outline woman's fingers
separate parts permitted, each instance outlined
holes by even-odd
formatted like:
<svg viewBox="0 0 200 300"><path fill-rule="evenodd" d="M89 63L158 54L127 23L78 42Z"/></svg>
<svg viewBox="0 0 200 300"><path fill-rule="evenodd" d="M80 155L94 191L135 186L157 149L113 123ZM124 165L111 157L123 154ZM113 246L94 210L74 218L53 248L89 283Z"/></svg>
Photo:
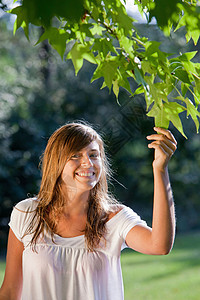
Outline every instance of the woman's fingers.
<svg viewBox="0 0 200 300"><path fill-rule="evenodd" d="M173 141L168 139L165 135L161 134L152 134L154 135L147 136L148 141L149 140L153 140L158 141L158 145L159 143L159 142L166 144L174 153L177 147L176 145L178 144Z"/></svg>
<svg viewBox="0 0 200 300"><path fill-rule="evenodd" d="M177 143L172 133L168 130L160 128L154 128L154 129L158 134L154 134L147 136L147 139L153 141L147 146L150 148L154 148L155 152L154 160L153 165L161 169L162 171L167 165L169 160L175 151L177 147Z"/></svg>
<svg viewBox="0 0 200 300"><path fill-rule="evenodd" d="M160 133L164 135L176 145L177 145L177 141L176 140L171 132L171 131L158 127L154 127L154 130L158 133Z"/></svg>
<svg viewBox="0 0 200 300"><path fill-rule="evenodd" d="M150 148L158 149L159 151L159 149L163 151L166 155L172 156L175 150L174 146L173 148L168 146L167 144L161 141L155 141L148 145L149 149Z"/></svg>
<svg viewBox="0 0 200 300"><path fill-rule="evenodd" d="M168 130L160 128L153 127L155 131L161 133L159 134L153 134L147 137L148 140L153 140L160 141L164 143L171 149L172 149L174 153L177 147L177 142L174 137L172 133Z"/></svg>

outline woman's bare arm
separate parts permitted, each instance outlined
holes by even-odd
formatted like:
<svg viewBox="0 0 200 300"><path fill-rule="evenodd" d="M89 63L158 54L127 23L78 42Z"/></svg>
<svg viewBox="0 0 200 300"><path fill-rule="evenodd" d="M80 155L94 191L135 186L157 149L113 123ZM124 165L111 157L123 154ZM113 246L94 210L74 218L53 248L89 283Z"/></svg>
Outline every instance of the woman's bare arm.
<svg viewBox="0 0 200 300"><path fill-rule="evenodd" d="M159 128L158 129L154 129L162 134L154 134L148 137L148 140L154 140L149 146L149 148L154 148L155 152L155 156L153 164L154 182L154 198L153 215L152 228L143 227L138 225L131 229L126 238L127 245L137 251L147 254L163 255L169 253L173 245L175 233L175 214L173 198L168 173L168 164L169 160L176 149L176 141L170 131Z"/></svg>
<svg viewBox="0 0 200 300"><path fill-rule="evenodd" d="M9 233L7 251L6 263L6 267L4 279L2 286L0 289L0 300L16 300L20 299L21 295L22 285L22 255L24 248L23 243L18 240L11 229L10 229Z"/></svg>

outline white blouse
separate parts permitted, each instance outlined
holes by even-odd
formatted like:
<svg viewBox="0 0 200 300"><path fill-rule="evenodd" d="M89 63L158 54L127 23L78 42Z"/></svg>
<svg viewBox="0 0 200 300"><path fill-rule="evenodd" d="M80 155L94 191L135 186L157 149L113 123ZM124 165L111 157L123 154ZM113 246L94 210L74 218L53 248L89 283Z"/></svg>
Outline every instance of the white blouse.
<svg viewBox="0 0 200 300"><path fill-rule="evenodd" d="M120 254L123 249L127 247L125 240L127 233L136 225L147 226L145 222L131 209L126 206L106 223L106 242L102 239L98 248L93 252L86 250L84 235L68 238L64 238L54 234L54 242L52 242L51 235L46 231L43 237L38 240L35 253L32 249L29 243L33 234L23 236L27 227L31 220L38 201L36 198L29 198L18 203L13 209L9 225L17 238L24 244L23 259L23 279L22 300L114 300L120 300L124 299L123 284L120 260Z"/></svg>

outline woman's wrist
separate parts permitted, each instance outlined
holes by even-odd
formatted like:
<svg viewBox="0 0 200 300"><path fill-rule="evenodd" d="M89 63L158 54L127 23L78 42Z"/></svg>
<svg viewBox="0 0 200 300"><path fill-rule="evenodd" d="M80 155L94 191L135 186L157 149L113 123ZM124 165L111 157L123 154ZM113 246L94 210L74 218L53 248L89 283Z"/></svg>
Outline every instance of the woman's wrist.
<svg viewBox="0 0 200 300"><path fill-rule="evenodd" d="M154 161L152 165L154 173L157 172L155 173L159 173L159 172L163 174L168 174L168 165L162 166L157 165Z"/></svg>

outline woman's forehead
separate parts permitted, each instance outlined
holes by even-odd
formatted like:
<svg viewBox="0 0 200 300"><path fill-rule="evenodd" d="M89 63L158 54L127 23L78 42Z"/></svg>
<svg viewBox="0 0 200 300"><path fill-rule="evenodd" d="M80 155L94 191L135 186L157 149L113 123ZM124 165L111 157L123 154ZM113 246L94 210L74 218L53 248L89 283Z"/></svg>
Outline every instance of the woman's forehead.
<svg viewBox="0 0 200 300"><path fill-rule="evenodd" d="M100 148L98 142L96 140L92 141L92 142L82 149L80 150L82 151L86 150L87 151L100 151Z"/></svg>

